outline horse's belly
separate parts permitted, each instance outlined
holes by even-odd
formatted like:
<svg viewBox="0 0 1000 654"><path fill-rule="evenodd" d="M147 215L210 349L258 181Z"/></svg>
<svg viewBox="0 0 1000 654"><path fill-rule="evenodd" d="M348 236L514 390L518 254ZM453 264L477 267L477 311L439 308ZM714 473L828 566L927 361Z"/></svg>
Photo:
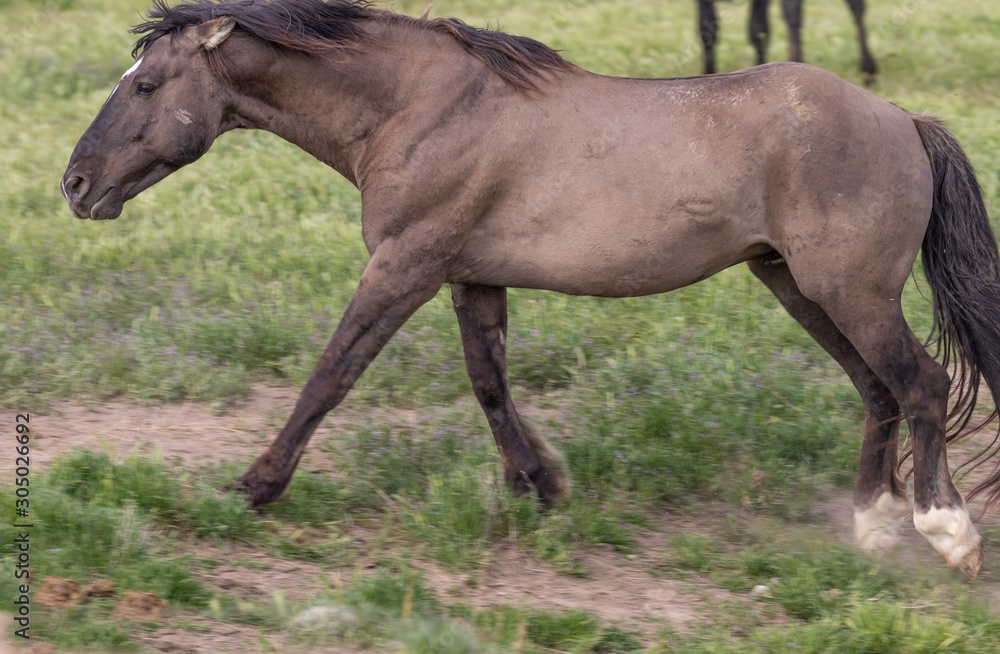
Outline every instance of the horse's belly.
<svg viewBox="0 0 1000 654"><path fill-rule="evenodd" d="M474 230L452 266L449 281L464 283L542 289L577 295L620 297L647 295L669 291L700 281L725 268L770 250L769 246L730 219L717 216L680 217L663 215L651 220L632 220L610 217L602 221L577 220L568 222L540 223L533 230L529 224L507 225L507 229L485 226Z"/></svg>

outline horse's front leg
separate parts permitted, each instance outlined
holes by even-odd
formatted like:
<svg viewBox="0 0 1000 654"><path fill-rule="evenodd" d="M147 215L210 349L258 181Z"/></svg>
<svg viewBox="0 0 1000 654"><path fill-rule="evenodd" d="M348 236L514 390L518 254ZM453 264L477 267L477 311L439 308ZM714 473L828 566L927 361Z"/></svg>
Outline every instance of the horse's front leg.
<svg viewBox="0 0 1000 654"><path fill-rule="evenodd" d="M474 391L488 420L500 454L506 480L518 494L534 488L543 502L552 505L568 493L569 483L561 457L542 439L534 434L518 415L509 390L506 368L505 349L507 329L506 289L502 287L451 284L453 303L459 321L467 367Z"/></svg>
<svg viewBox="0 0 1000 654"><path fill-rule="evenodd" d="M357 379L401 325L423 304L434 296L443 282L443 264L420 261L423 250L417 251L396 242L383 242L376 250L362 276L358 287L339 325L299 397L291 417L276 439L243 476L226 487L244 492L255 507L277 500L287 487L308 440L326 413L338 405Z"/></svg>

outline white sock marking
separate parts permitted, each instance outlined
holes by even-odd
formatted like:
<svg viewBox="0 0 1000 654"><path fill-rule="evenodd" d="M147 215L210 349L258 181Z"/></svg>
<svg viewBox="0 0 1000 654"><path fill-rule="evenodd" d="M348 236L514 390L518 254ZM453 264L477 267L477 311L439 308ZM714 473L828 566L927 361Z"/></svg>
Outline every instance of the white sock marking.
<svg viewBox="0 0 1000 654"><path fill-rule="evenodd" d="M907 500L896 497L890 492L885 492L868 508L862 511L855 510L854 518L855 524L855 539L858 546L861 550L866 552L883 551L891 547L899 537L902 521L911 513L911 506Z"/></svg>
<svg viewBox="0 0 1000 654"><path fill-rule="evenodd" d="M981 539L963 506L962 508L933 508L925 513L914 511L914 524L917 529L931 544L950 566L956 566L980 546Z"/></svg>

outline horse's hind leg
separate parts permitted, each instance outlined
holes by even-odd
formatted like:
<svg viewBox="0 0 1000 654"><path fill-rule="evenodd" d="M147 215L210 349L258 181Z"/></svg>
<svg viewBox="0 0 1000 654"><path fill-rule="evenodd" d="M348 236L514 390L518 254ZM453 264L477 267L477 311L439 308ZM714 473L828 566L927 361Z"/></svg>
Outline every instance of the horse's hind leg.
<svg viewBox="0 0 1000 654"><path fill-rule="evenodd" d="M797 282L804 294L813 299L825 310L868 365L886 385L901 406L911 434L914 472L914 525L951 567L959 569L974 579L982 562L982 540L970 520L961 495L953 484L948 466L945 435L948 398L951 385L947 371L930 356L905 322L898 299L902 284L856 271L838 279L831 274L844 264L827 265L818 257L810 261L810 269L795 272Z"/></svg>
<svg viewBox="0 0 1000 654"><path fill-rule="evenodd" d="M501 287L451 284L453 303L459 321L467 367L474 391L488 420L500 454L506 480L518 492L524 492L534 487L545 504L553 504L568 493L569 483L561 457L542 439L534 434L518 415L511 396L507 379L505 349L507 326L506 288Z"/></svg>
<svg viewBox="0 0 1000 654"><path fill-rule="evenodd" d="M803 296L784 262L766 263L762 260L752 260L748 262L751 271L769 287L789 313L845 370L862 397L866 421L858 476L854 494L855 539L858 545L864 551L884 550L893 544L898 536L900 523L911 513L905 486L896 475L898 433L900 413L898 403L887 387L865 362L854 347L820 306Z"/></svg>

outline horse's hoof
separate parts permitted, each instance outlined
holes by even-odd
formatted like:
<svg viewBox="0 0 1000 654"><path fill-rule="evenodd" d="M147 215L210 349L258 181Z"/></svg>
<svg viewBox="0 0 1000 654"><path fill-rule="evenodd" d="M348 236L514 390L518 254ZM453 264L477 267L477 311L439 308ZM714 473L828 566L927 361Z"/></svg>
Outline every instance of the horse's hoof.
<svg viewBox="0 0 1000 654"><path fill-rule="evenodd" d="M888 550L898 541L903 520L912 513L909 501L894 495L890 492L884 492L877 501L866 509L862 510L855 509L854 517L855 529L855 538L858 548L867 553L882 552Z"/></svg>
<svg viewBox="0 0 1000 654"><path fill-rule="evenodd" d="M979 538L978 545L968 552L964 558L951 566L967 575L970 580L975 580L983 562L984 550L981 540Z"/></svg>
<svg viewBox="0 0 1000 654"><path fill-rule="evenodd" d="M532 474L522 472L513 484L514 495L520 496L533 490L537 493L539 499L544 507L552 508L561 504L570 494L571 484L569 478L563 474L555 473L543 469Z"/></svg>
<svg viewBox="0 0 1000 654"><path fill-rule="evenodd" d="M569 496L570 486L568 478L563 476L546 472L543 472L532 479L532 483L538 494L540 499L546 507L550 508L558 506Z"/></svg>
<svg viewBox="0 0 1000 654"><path fill-rule="evenodd" d="M964 507L933 508L925 513L918 511L914 512L914 525L921 534L925 536L934 548L944 559L949 566L962 572L974 580L978 574L983 558L983 547L981 538L971 521Z"/></svg>
<svg viewBox="0 0 1000 654"><path fill-rule="evenodd" d="M228 492L232 491L243 494L249 501L251 508L257 508L273 502L280 498L287 487L287 482L269 482L261 479L250 470L248 473L224 486L223 490Z"/></svg>

